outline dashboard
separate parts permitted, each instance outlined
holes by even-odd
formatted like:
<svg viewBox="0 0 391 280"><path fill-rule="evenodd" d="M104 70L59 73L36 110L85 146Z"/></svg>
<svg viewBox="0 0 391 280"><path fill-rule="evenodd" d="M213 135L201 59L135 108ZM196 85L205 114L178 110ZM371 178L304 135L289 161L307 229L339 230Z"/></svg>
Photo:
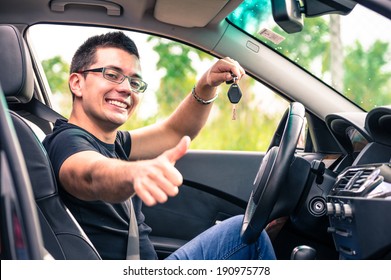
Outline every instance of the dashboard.
<svg viewBox="0 0 391 280"><path fill-rule="evenodd" d="M332 234L335 245L342 259L391 259L391 119L391 106L385 106L376 108L367 113L348 113L334 114L327 116L326 121L328 127L346 155L347 160L341 161L337 177L333 186L328 193L326 200L326 210L329 221L328 232Z"/></svg>
<svg viewBox="0 0 391 280"><path fill-rule="evenodd" d="M356 154L360 153L365 146L369 143L368 139L367 139L356 129L352 126L350 126L346 129L346 133L351 143L351 147L353 151L354 154Z"/></svg>

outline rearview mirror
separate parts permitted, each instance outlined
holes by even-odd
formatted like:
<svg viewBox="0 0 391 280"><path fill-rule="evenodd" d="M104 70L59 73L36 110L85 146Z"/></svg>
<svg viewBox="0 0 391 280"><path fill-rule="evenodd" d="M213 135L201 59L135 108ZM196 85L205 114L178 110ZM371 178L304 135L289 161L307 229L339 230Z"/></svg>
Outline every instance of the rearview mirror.
<svg viewBox="0 0 391 280"><path fill-rule="evenodd" d="M301 8L298 0L271 0L273 17L275 21L285 32L289 33L293 33L300 32L302 29L304 24L303 21Z"/></svg>
<svg viewBox="0 0 391 280"><path fill-rule="evenodd" d="M350 13L357 3L352 0L301 0L302 4L301 6L300 0L271 0L273 17L276 23L287 33L294 33L299 32L303 29L304 23L302 14L308 17L320 16L326 14L335 14L346 15Z"/></svg>

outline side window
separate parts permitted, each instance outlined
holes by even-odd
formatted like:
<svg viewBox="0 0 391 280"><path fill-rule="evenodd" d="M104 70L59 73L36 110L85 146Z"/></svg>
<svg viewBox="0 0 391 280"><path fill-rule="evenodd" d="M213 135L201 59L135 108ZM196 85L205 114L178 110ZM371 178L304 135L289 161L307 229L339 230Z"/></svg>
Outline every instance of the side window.
<svg viewBox="0 0 391 280"><path fill-rule="evenodd" d="M167 117L178 105L189 92L203 73L215 62L216 58L189 46L159 37L135 32L124 32L134 40L139 49L143 78L148 84L148 89L143 95L138 109L130 119L121 129L129 130L157 122ZM247 75L239 83L243 96L237 107L237 119L232 121L232 106L227 97L229 86L224 84L219 87L219 97L215 102L214 107L207 124L200 134L192 143L191 149L235 150L240 151L265 151L282 116L288 105L286 101L256 80ZM67 82L72 55L83 41L92 35L105 33L112 30L88 27L59 26L47 25L36 25L29 29L29 42L33 47L37 61L41 63L50 87L50 97L53 107L64 116L69 117L72 104L72 99ZM50 41L44 40L50 36Z"/></svg>

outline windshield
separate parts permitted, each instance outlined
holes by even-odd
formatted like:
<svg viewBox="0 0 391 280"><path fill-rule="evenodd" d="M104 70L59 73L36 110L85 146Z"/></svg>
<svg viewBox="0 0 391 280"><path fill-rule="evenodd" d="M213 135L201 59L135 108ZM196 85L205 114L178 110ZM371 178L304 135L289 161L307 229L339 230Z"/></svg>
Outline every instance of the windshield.
<svg viewBox="0 0 391 280"><path fill-rule="evenodd" d="M386 18L358 5L347 16L335 15L326 15L304 19L304 27L301 32L289 34L282 30L273 20L270 0L245 0L227 19L233 24L302 67L335 89L362 108L368 111L375 107L391 104L391 21ZM264 36L265 32L273 35L273 42Z"/></svg>

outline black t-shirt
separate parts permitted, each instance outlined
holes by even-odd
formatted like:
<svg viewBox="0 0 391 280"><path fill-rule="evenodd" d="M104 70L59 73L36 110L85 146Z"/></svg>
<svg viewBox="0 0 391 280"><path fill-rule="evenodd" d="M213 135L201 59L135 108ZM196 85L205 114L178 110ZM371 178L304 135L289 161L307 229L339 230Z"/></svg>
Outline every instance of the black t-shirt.
<svg viewBox="0 0 391 280"><path fill-rule="evenodd" d="M77 198L65 191L59 180L59 170L64 161L73 154L83 151L95 151L109 158L116 158L127 161L130 154L131 138L128 132L119 131L114 144L108 144L101 141L85 130L75 125L70 124L63 120L57 120L52 134L48 135L43 142L51 161L59 187L59 192L64 202L81 226L96 248L103 259L126 259L128 232L130 217L129 204L125 202L121 203L109 203L102 201L84 201ZM139 229L140 243L140 259L157 259L156 253L148 236L152 229L144 223L145 218L141 210L142 202L136 195L132 199Z"/></svg>

